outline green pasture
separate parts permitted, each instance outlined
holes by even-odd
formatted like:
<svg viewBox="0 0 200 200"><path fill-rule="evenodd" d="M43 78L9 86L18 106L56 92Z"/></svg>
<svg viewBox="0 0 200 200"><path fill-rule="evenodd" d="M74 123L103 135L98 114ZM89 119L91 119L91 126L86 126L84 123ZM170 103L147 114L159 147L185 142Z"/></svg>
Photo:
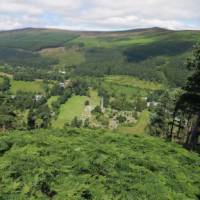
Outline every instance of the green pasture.
<svg viewBox="0 0 200 200"><path fill-rule="evenodd" d="M3 81L3 78L1 76L0 78L0 83L4 82Z"/></svg>
<svg viewBox="0 0 200 200"><path fill-rule="evenodd" d="M58 96L52 96L48 99L47 103L50 108L52 107L52 103L56 101L58 101L56 100L60 97Z"/></svg>
<svg viewBox="0 0 200 200"><path fill-rule="evenodd" d="M100 96L99 98L98 94L96 90L90 90L90 98L89 98L91 105L93 108L98 105L100 105Z"/></svg>
<svg viewBox="0 0 200 200"><path fill-rule="evenodd" d="M84 115L85 104L86 100L89 100L91 104L91 105L94 109L95 106L100 104L100 99L98 96L96 91L92 90L90 92L90 97L82 96L72 96L65 104L61 105L60 110L60 112L57 119L56 120L52 122L52 127L55 128L63 128L63 127L66 122L70 123L74 117L81 117L83 113Z"/></svg>
<svg viewBox="0 0 200 200"><path fill-rule="evenodd" d="M147 127L149 123L149 112L145 110L146 111L143 111L140 115L138 120L136 124L134 124L131 126L122 126L117 129L117 132L123 133L136 134L144 134L146 131Z"/></svg>
<svg viewBox="0 0 200 200"><path fill-rule="evenodd" d="M47 57L53 57L58 59L59 61L59 66L66 66L77 65L83 63L85 60L84 53L73 48L71 48L67 49L63 47L61 48L57 48L43 49L40 53L42 56Z"/></svg>
<svg viewBox="0 0 200 200"><path fill-rule="evenodd" d="M44 86L42 81L21 81L11 80L11 86L10 91L15 94L17 91L32 92L40 93L44 93Z"/></svg>
<svg viewBox="0 0 200 200"><path fill-rule="evenodd" d="M108 91L111 96L120 97L123 95L126 95L127 98L131 100L138 97L147 97L151 91L152 90L146 89L142 86L140 88L137 82L137 85L133 85L128 83L129 84L124 84L116 81L110 80L109 80L106 78L103 83L102 86L103 84L104 90L105 88L107 92Z"/></svg>
<svg viewBox="0 0 200 200"><path fill-rule="evenodd" d="M105 78L105 82L114 83L119 85L128 86L129 86L142 89L149 90L158 90L162 89L163 86L161 84L153 82L141 80L137 78L135 78L131 76L115 75L111 75L113 76L108 76Z"/></svg>
<svg viewBox="0 0 200 200"><path fill-rule="evenodd" d="M78 37L71 41L70 42L70 43L75 44L84 44L84 47L87 48L114 48L128 46L132 45L145 44L151 43L157 40L157 39L156 35L155 37L150 36L150 37L138 35L133 35L133 37L130 33L128 36L121 36L116 34L116 37L112 36L112 35L107 37L105 36L82 36Z"/></svg>
<svg viewBox="0 0 200 200"><path fill-rule="evenodd" d="M79 117L83 114L85 106L85 102L88 98L84 96L74 96L70 98L65 104L61 105L60 110L60 112L57 119L56 120L52 122L52 127L55 128L63 128L63 127L66 122L70 123L75 116Z"/></svg>

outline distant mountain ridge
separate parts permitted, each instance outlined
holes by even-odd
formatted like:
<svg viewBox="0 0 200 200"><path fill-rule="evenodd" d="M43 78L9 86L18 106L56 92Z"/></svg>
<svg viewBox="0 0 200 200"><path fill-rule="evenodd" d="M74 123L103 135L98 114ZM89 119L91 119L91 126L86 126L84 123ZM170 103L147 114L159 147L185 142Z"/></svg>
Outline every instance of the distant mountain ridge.
<svg viewBox="0 0 200 200"><path fill-rule="evenodd" d="M19 52L20 49L29 52L25 55L32 56L35 58L35 52L40 54L41 50L61 47L65 47L66 52L59 52L49 55L50 58L54 57L59 60L62 56L62 66L74 65L74 73L81 75L99 76L113 74L132 75L144 79L168 83L174 85L182 85L186 77L188 72L183 63L191 51L193 46L200 41L200 31L194 30L179 31L166 29L157 27L142 29L136 29L120 31L110 31L106 32L100 31L80 31L53 29L36 28L27 28L0 32L0 63L5 64L3 63L13 64L17 63L21 65L25 65L24 62L18 59L23 57L23 52ZM80 62L71 62L78 59L76 56L81 57ZM31 62L25 61L26 65ZM47 52L44 58L48 57ZM33 55L29 55L32 51Z"/></svg>
<svg viewBox="0 0 200 200"><path fill-rule="evenodd" d="M177 30L165 28L159 27L154 26L156 27L144 28L136 28L120 30L79 30L67 29L53 28L31 27L27 27L15 29L4 30L0 30L0 33L5 32L18 32L23 31L40 30L53 30L69 32L86 33L114 33L119 32L117 33L124 32L135 32L152 31L170 31L174 32L187 31L195 31L200 32L200 30L194 30L196 29L187 30L183 29Z"/></svg>
<svg viewBox="0 0 200 200"><path fill-rule="evenodd" d="M31 27L26 27L22 28L14 29L4 30L0 30L0 34L2 32L15 32L19 31L36 30L56 30L60 31L75 32L94 32L99 33L97 32L104 33L121 32L139 32L149 30L164 30L169 31L170 29L158 27L144 28L137 28L121 30L115 30L111 31L113 30L108 31L98 30L99 31L93 30L77 30L67 29L51 28L45 28L39 27L41 28ZM174 31L176 30L172 30L170 31Z"/></svg>
<svg viewBox="0 0 200 200"><path fill-rule="evenodd" d="M48 36L52 35L51 36L51 39L57 40L56 44L52 45L59 46L61 43L63 47L70 35L72 38L80 36L94 36L99 37L97 36L112 37L120 37L124 36L124 37L128 36L131 37L138 36L138 34L141 36L150 37L153 35L161 34L166 35L171 34L171 36L182 33L185 34L185 33L189 33L193 34L200 33L200 31L196 30L191 30L193 31L187 30L180 30L176 31L158 27L147 28L135 29L126 30L114 31L86 31L68 30L62 29L42 28L36 28L28 27L26 28L0 31L0 47L23 48L23 43L27 41L27 40L31 40L34 42L40 42L40 38L41 39L43 43L45 38L46 42L50 44L43 44L39 49L44 48L51 46L52 41L48 41ZM33 47L28 47L30 51L31 50L38 50ZM16 45L16 40L18 43L18 45ZM124 38L125 41L128 38ZM27 49L27 47L24 48Z"/></svg>

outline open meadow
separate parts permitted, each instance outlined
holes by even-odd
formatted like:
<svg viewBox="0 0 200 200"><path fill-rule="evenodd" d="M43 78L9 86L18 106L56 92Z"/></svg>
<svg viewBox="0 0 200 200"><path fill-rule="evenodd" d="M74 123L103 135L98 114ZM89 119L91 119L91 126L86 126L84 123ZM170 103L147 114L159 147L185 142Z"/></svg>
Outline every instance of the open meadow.
<svg viewBox="0 0 200 200"><path fill-rule="evenodd" d="M21 81L11 80L11 86L10 91L15 94L18 91L29 92L44 93L44 86L42 81Z"/></svg>

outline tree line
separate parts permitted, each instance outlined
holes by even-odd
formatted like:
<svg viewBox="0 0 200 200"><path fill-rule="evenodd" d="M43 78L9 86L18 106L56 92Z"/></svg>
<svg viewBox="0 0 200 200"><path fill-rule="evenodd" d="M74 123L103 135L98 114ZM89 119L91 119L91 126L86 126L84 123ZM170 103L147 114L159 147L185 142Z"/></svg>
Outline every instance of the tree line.
<svg viewBox="0 0 200 200"><path fill-rule="evenodd" d="M187 59L187 68L191 71L191 75L189 76L185 85L181 90L170 91L166 91L161 95L160 99L159 104L153 111L151 116L150 129L150 133L153 135L160 136L166 138L171 141L175 141L182 144L189 149L200 151L200 143L199 139L200 133L200 75L200 46L199 44L194 47L192 55Z"/></svg>

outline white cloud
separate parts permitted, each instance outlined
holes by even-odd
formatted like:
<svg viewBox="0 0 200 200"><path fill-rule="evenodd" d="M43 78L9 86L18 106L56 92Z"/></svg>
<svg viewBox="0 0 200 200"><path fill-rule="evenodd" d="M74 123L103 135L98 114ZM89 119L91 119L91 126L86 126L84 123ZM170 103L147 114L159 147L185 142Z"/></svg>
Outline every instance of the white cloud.
<svg viewBox="0 0 200 200"><path fill-rule="evenodd" d="M75 29L109 30L117 30L158 26L174 29L200 29L200 23L199 0L124 0L0 0L0 28L1 30L26 27L49 27Z"/></svg>

